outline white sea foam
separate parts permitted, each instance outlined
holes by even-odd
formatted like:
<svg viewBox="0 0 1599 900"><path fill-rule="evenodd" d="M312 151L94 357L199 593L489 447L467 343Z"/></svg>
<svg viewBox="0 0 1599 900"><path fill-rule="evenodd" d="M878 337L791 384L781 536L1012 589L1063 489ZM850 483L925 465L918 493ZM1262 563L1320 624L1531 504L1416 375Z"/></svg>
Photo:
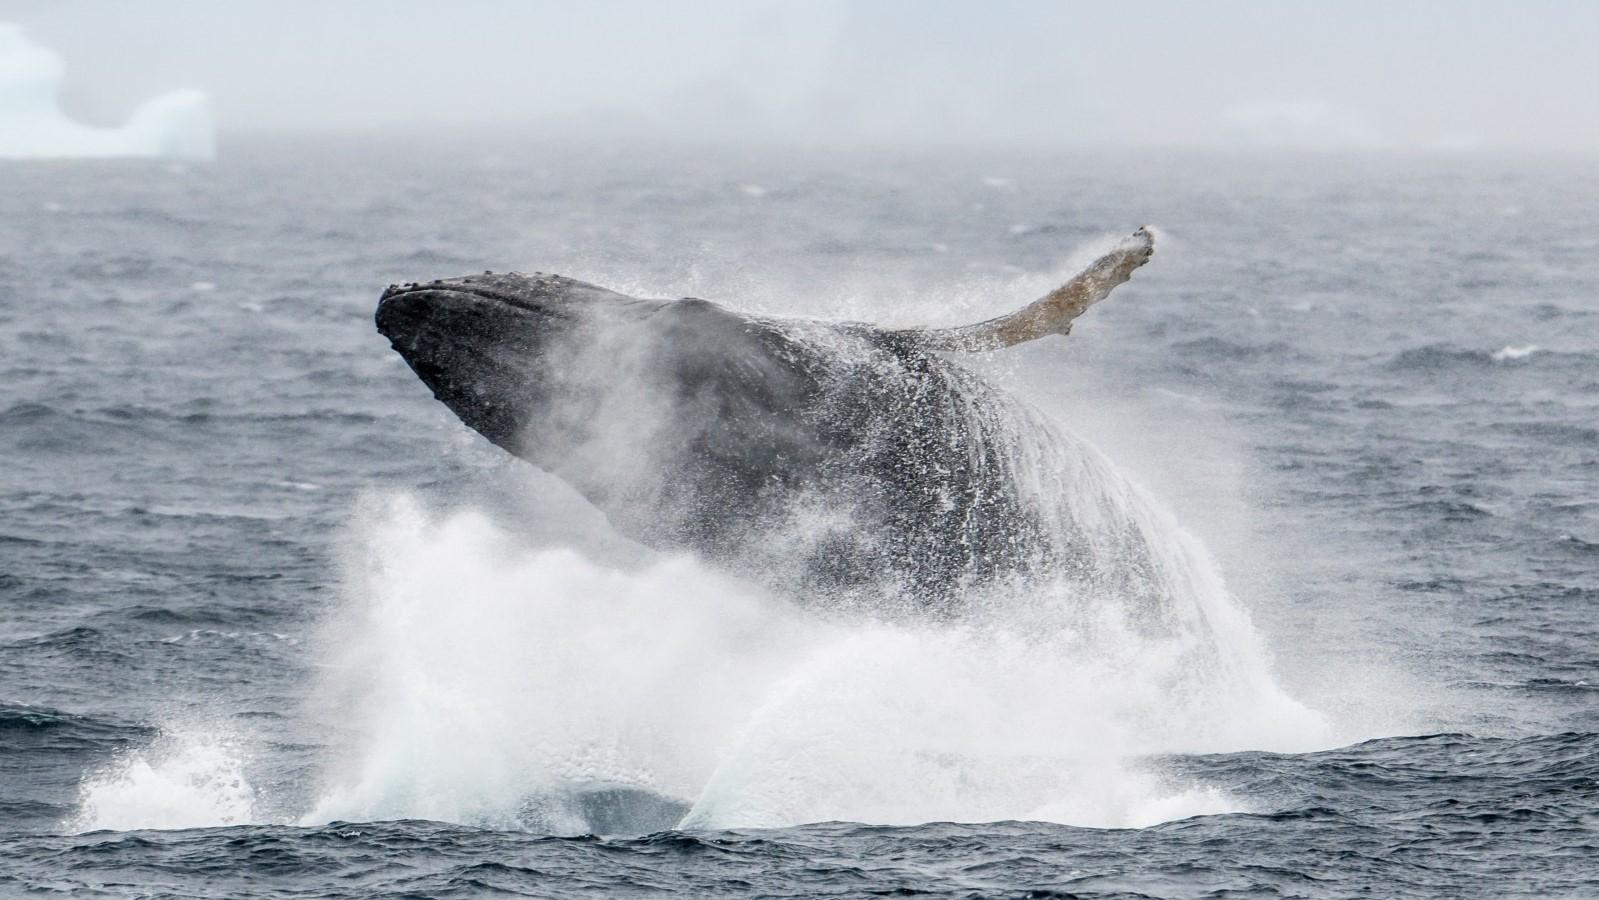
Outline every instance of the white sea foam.
<svg viewBox="0 0 1599 900"><path fill-rule="evenodd" d="M549 813L572 788L594 785L635 787L673 798L693 798L724 739L807 642L811 626L753 590L682 557L662 559L642 571L628 572L595 564L571 549L528 549L476 513L433 519L412 499L396 498L367 522L352 570L350 618L336 623L335 705L346 710L359 736L305 821L413 816L486 823L538 825L556 830L579 827Z"/></svg>
<svg viewBox="0 0 1599 900"><path fill-rule="evenodd" d="M76 832L99 830L168 829L236 825L252 822L257 796L246 775L248 756L240 739L221 733L199 728L174 730L146 748L128 753L88 776L80 788L79 809L67 828Z"/></svg>
<svg viewBox="0 0 1599 900"><path fill-rule="evenodd" d="M1492 353L1493 361L1511 361L1523 359L1539 351L1539 346L1532 344L1525 345L1508 345Z"/></svg>
<svg viewBox="0 0 1599 900"><path fill-rule="evenodd" d="M528 548L478 512L432 515L410 497L389 500L365 522L351 565L351 610L330 628L338 643L328 685L355 735L304 821L414 817L555 831L587 830L569 798L584 788L628 786L690 805L684 826L774 826L831 819L902 823L942 820L1043 819L1090 826L1131 826L1242 807L1218 788L1171 780L1149 756L1169 752L1258 748L1298 749L1325 739L1325 723L1263 679L1258 642L1241 613L1218 623L1230 671L1195 671L1186 638L1140 636L1105 606L1091 616L1071 598L999 597L965 620L941 624L835 618L809 613L684 557L660 558L633 572L597 564L572 549Z"/></svg>

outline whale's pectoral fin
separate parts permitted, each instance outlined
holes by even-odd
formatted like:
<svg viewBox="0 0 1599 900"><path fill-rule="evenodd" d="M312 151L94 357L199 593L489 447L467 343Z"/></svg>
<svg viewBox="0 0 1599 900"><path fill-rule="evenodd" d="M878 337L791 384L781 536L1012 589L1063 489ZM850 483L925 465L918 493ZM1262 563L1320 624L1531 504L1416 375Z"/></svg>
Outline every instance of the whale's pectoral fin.
<svg viewBox="0 0 1599 900"><path fill-rule="evenodd" d="M1070 280L1044 297L1013 313L971 325L937 329L910 329L903 333L916 336L924 345L941 350L982 351L1004 348L1052 334L1069 334L1074 319L1131 277L1132 272L1150 259L1154 250L1154 235L1149 227L1145 225Z"/></svg>

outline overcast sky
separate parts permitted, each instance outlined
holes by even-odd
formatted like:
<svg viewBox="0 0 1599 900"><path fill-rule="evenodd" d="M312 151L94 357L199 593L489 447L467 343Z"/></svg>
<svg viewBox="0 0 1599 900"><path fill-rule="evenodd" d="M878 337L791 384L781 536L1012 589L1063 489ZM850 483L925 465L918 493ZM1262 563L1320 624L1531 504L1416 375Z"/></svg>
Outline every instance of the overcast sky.
<svg viewBox="0 0 1599 900"><path fill-rule="evenodd" d="M757 0L541 2L537 0L139 0L0 0L0 21L14 21L66 59L63 104L78 117L110 125L150 94L193 86L210 92L221 129L366 129L383 126L522 124L551 132L825 141L1021 141L1126 145L1366 147L1599 150L1599 0L1392 0L1388 2L1265 0L941 3L930 0Z"/></svg>

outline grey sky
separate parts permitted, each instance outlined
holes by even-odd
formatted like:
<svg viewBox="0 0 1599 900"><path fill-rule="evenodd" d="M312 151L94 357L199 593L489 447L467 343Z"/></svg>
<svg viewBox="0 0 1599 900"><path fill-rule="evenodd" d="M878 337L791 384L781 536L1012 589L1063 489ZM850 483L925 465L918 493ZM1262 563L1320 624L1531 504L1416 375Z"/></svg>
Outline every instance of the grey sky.
<svg viewBox="0 0 1599 900"><path fill-rule="evenodd" d="M1126 145L1254 145L1558 149L1599 153L1599 3L1586 0L1327 2L1244 0L1097 3L713 0L698 2L487 0L301 2L297 0L0 0L0 21L15 21L67 59L66 107L75 114L100 123L114 122L150 93L190 85L209 91L222 129L355 129L394 125L526 123L551 132L782 139L905 141L989 140Z"/></svg>

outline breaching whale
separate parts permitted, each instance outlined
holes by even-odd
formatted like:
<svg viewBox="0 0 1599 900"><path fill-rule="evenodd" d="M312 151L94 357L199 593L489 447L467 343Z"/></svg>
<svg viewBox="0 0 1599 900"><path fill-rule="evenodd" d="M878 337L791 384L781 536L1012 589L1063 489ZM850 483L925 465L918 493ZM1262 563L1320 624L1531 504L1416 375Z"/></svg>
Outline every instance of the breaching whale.
<svg viewBox="0 0 1599 900"><path fill-rule="evenodd" d="M434 394L465 423L504 449L562 478L604 512L621 532L658 549L686 549L771 582L831 593L887 589L926 605L948 605L967 586L1048 575L1145 584L1134 594L1159 589L1136 576L1150 552L1104 486L1115 481L1088 476L1101 461L1040 413L960 364L960 353L998 349L1070 330L1073 321L1152 257L1153 234L1143 227L1055 291L1009 315L963 327L888 329L867 324L750 315L702 299L641 299L554 274L491 274L389 286L376 307L376 326Z"/></svg>

